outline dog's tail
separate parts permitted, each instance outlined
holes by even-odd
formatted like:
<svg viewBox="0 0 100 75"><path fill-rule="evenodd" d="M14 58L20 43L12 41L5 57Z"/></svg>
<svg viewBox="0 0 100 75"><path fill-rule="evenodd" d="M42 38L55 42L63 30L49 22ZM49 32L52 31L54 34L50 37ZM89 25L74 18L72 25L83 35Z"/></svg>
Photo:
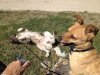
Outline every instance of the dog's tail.
<svg viewBox="0 0 100 75"><path fill-rule="evenodd" d="M65 52L61 52L60 48L58 46L54 48L54 50L58 56L62 57L66 57L67 56Z"/></svg>
<svg viewBox="0 0 100 75"><path fill-rule="evenodd" d="M81 25L85 24L84 23L83 19L79 14L75 14L74 16L77 20L77 22Z"/></svg>

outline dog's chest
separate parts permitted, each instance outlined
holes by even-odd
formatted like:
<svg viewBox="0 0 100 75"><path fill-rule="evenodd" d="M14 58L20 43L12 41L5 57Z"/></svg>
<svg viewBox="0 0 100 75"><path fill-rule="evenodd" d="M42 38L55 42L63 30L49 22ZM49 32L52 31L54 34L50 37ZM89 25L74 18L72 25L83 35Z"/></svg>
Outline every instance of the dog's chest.
<svg viewBox="0 0 100 75"><path fill-rule="evenodd" d="M96 71L97 71L96 68L99 67L100 67L99 64L100 64L100 60L98 64L98 55L96 51L94 50L92 51L85 52L79 53L81 52L75 52L71 54L69 54L70 61L70 65L72 72L73 70L73 75L74 73L78 73L76 74L75 75L83 73L85 75L94 75L96 74L88 74L86 73L90 73L90 69L92 73L94 73L94 68L95 70ZM100 71L100 70L99 69L99 71ZM97 75L98 75L98 74L97 73ZM96 72L95 72L95 73L96 73Z"/></svg>
<svg viewBox="0 0 100 75"><path fill-rule="evenodd" d="M69 58L70 58L70 65L71 65L71 67L73 67L76 68L81 66L82 67L82 65L87 65L85 63L91 62L92 61L92 58L89 58L90 56L88 54L89 54L89 52L83 52L83 53L80 53L80 52L73 52L72 54L69 54ZM88 58L89 58L89 59Z"/></svg>
<svg viewBox="0 0 100 75"><path fill-rule="evenodd" d="M77 63L79 66L80 61L84 56L83 55L85 54L81 54L77 52L76 52L69 54L70 62L70 64L73 66L77 66Z"/></svg>

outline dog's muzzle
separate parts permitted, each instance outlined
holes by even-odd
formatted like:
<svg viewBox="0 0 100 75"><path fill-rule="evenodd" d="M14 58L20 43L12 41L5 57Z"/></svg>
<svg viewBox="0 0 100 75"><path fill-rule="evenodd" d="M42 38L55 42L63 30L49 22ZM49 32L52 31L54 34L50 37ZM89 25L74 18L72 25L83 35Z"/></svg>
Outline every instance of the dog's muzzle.
<svg viewBox="0 0 100 75"><path fill-rule="evenodd" d="M16 35L14 35L10 37L10 42L13 43L20 44L20 42L16 37Z"/></svg>
<svg viewBox="0 0 100 75"><path fill-rule="evenodd" d="M20 39L16 38L16 35L14 35L10 37L10 42L14 44L28 44L33 45L34 43L29 39L25 38L18 40Z"/></svg>

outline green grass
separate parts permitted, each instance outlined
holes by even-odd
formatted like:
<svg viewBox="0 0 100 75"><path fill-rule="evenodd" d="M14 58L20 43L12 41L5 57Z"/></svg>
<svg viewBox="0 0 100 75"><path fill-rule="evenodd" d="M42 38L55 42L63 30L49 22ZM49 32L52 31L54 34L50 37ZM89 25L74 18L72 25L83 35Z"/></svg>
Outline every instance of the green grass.
<svg viewBox="0 0 100 75"><path fill-rule="evenodd" d="M69 27L74 23L75 19L73 18L74 12L58 12L60 13L52 12L35 11L0 11L0 60L4 62L6 64L10 63L13 60L19 55L22 54L24 58L31 61L31 65L27 70L24 75L46 75L43 73L45 72L41 70L42 68L40 64L40 61L34 56L33 58L30 52L28 52L26 48L22 45L11 44L9 40L9 37L14 34L15 34L17 29L20 27L28 28L30 30L39 32L48 31L52 32L55 31L57 32L57 36L59 36L63 34L67 29ZM48 58L45 57L45 52L43 51L37 50L39 49L34 46L30 45L27 45L32 51L40 57L43 61L45 60L49 60L52 64L53 66L57 61L58 58L60 58L56 56L54 52L50 54L53 55ZM86 23L90 23L92 22L98 27L100 27L99 23L100 21L100 14L94 13L81 12L80 14L84 17ZM100 50L100 45L99 47L100 41L100 32L99 32L95 40L94 39L94 44L98 51ZM64 47L61 46L61 49L64 51L68 52L68 50Z"/></svg>

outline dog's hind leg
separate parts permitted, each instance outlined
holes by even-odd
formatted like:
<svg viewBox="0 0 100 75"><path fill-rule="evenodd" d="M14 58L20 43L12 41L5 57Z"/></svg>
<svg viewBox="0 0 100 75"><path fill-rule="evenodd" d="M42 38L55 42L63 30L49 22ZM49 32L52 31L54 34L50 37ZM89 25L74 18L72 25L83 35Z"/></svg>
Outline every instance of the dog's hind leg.
<svg viewBox="0 0 100 75"><path fill-rule="evenodd" d="M57 55L62 57L66 57L66 56L65 52L61 52L60 48L57 46L54 48L53 48Z"/></svg>

